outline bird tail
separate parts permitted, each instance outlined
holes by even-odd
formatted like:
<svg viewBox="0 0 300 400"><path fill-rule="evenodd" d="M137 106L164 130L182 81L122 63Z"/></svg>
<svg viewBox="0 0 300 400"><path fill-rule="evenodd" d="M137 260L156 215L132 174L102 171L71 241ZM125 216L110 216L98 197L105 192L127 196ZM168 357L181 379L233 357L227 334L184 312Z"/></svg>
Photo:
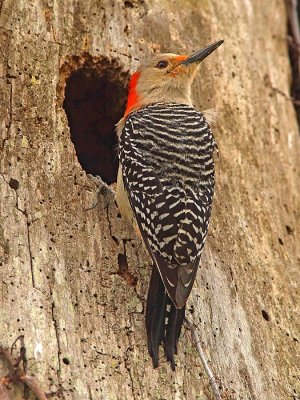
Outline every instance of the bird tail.
<svg viewBox="0 0 300 400"><path fill-rule="evenodd" d="M166 359L170 362L172 371L175 371L175 365L174 354L177 354L177 345L180 335L185 313L185 306L181 309L177 309L174 305L167 293L165 287L158 271L157 267L153 265L148 293L146 311L146 326L148 342L148 348L149 354L152 358L154 368L157 368L159 363L158 353L160 344L163 343Z"/></svg>

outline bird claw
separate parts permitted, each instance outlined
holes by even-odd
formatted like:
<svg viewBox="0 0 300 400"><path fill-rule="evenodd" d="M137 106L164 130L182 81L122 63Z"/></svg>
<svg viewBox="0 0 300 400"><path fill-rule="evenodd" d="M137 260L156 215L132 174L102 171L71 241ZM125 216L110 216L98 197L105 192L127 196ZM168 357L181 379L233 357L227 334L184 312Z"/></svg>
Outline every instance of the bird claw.
<svg viewBox="0 0 300 400"><path fill-rule="evenodd" d="M105 183L99 175L93 176L95 175L88 174L87 176L94 182L98 185L96 192L96 198L91 206L85 209L85 211L89 211L93 209L98 205L99 201L99 197L100 195L107 196L111 196L115 197L115 192L110 186Z"/></svg>

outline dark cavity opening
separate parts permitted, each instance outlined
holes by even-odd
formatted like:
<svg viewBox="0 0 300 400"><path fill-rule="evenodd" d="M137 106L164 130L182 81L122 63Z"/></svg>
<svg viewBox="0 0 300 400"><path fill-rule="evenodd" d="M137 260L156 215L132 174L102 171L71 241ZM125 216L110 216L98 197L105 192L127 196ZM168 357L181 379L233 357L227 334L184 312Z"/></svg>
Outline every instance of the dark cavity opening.
<svg viewBox="0 0 300 400"><path fill-rule="evenodd" d="M261 311L263 317L266 321L270 321L270 318L268 313L264 310Z"/></svg>
<svg viewBox="0 0 300 400"><path fill-rule="evenodd" d="M300 26L299 22L300 18L300 2L295 1L287 1L286 3L288 19L288 32L289 56L291 65L292 73L291 94L295 109L297 114L298 124L300 124Z"/></svg>
<svg viewBox="0 0 300 400"><path fill-rule="evenodd" d="M115 61L101 60L96 62L91 57L87 60L80 63L80 67L71 72L66 82L65 93L65 98L63 104L68 119L72 141L73 141L78 159L82 167L86 172L95 176L99 175L103 181L109 184L116 182L118 165L117 146L117 137L115 131L115 125L123 116L126 104L128 76Z"/></svg>

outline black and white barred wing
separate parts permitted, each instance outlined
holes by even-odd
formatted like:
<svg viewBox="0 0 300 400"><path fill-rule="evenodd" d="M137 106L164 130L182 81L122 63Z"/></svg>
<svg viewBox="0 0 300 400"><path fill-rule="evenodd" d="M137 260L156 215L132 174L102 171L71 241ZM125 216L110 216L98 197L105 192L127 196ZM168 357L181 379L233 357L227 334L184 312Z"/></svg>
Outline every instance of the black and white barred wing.
<svg viewBox="0 0 300 400"><path fill-rule="evenodd" d="M210 214L210 206L209 197L205 187L199 190L197 185L183 184L184 178L179 170L175 179L168 174L161 173L161 163L157 161L157 147L154 142L153 148L141 141L142 128L140 124L141 116L135 119L130 116L127 120L120 139L119 153L122 166L124 184L139 227L147 248L159 270L165 286L170 297L178 308L183 308L188 297L194 281L207 231L207 227ZM161 146L159 150L159 157L165 157L166 162L172 149ZM149 129L149 121L145 120L143 126ZM170 165L172 170L176 170L176 165ZM184 169L183 163L179 159L180 165ZM176 162L176 156L171 156ZM163 127L168 130L168 125Z"/></svg>

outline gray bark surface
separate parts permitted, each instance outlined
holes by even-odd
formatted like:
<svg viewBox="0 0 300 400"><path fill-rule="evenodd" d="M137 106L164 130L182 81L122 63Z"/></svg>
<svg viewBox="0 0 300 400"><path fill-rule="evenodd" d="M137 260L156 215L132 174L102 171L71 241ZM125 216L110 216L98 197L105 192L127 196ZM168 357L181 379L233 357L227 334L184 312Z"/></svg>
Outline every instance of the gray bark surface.
<svg viewBox="0 0 300 400"><path fill-rule="evenodd" d="M129 1L41 0L23 1L5 0L0 3L0 152L0 299L0 346L9 347L19 334L25 334L30 373L35 375L45 393L61 389L52 399L92 400L137 399L211 399L212 395L203 369L192 344L190 332L184 328L180 343L177 369L174 374L162 358L161 367L154 371L147 353L144 323L144 308L151 266L149 257L134 232L119 215L111 192L103 187L96 207L87 211L96 198L97 182L86 174L77 159L63 105L65 81L73 70L84 64L111 66L115 79L125 83L129 72L133 72L141 60L158 51L190 52L217 40L225 39L224 45L204 62L193 88L196 108L203 110L214 106L218 111L218 121L213 130L219 147L219 156L216 161L217 185L211 226L200 269L188 305L211 367L224 386L230 389L223 399L287 400L299 398L299 313L300 139L295 112L289 95L290 71L287 47L286 12L283 0L262 1L183 1L133 0ZM13 400L24 398L22 385L12 385ZM6 366L1 363L0 376L6 373Z"/></svg>

